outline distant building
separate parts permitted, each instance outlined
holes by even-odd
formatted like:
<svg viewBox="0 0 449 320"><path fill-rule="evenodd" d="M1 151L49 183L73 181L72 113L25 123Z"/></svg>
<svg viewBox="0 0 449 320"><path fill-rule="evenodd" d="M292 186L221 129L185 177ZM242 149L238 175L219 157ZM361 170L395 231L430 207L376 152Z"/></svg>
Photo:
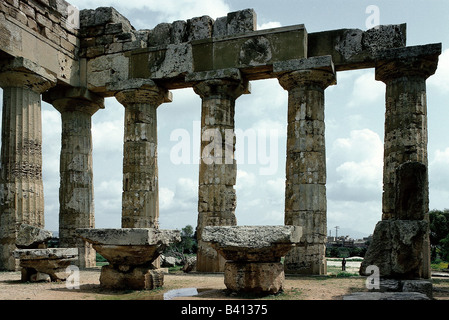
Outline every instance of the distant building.
<svg viewBox="0 0 449 320"><path fill-rule="evenodd" d="M352 247L363 248L367 248L367 241L368 243L372 239L372 235L368 237L364 237L363 239L353 239L348 236L339 236L338 238L330 236L327 237L327 241L326 246L327 248L338 247L346 247L350 248Z"/></svg>

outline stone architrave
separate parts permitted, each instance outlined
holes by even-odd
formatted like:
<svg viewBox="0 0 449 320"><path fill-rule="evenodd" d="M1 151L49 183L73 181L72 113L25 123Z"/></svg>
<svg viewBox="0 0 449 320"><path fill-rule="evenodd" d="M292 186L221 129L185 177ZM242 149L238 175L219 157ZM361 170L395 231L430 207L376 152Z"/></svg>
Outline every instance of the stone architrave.
<svg viewBox="0 0 449 320"><path fill-rule="evenodd" d="M100 109L104 109L104 99L82 88L61 89L57 87L44 95L43 99L51 104L61 113L62 127L60 163L60 179L59 200L60 204L59 219L59 243L61 248L78 248L79 252L77 265L81 268L87 268L96 266L96 254L91 245L81 239L77 238L75 232L77 228L95 228L94 205L93 171L92 148L92 116Z"/></svg>
<svg viewBox="0 0 449 320"><path fill-rule="evenodd" d="M325 248L327 231L326 216L326 163L325 140L325 126L324 119L325 113L324 92L327 87L336 83L336 78L332 61L330 56L291 61L286 63L275 64L274 71L280 73L279 82L289 94L288 105L287 150L285 204L285 225L303 226L304 232L301 244L295 248L286 256L284 265L287 273L314 274L326 274Z"/></svg>
<svg viewBox="0 0 449 320"><path fill-rule="evenodd" d="M428 221L429 201L427 142L428 144L427 112L426 79L435 73L438 63L438 58L441 53L441 44L432 44L428 45L384 50L377 54L376 71L376 80L386 83L386 99L384 157L383 181L382 220L397 219L402 220L407 219ZM420 204L418 208L411 208L407 203L404 208L405 200L397 198L411 196L403 192L398 192L397 188L400 187L405 190L407 180L413 179L421 185L419 192L415 189L413 195ZM426 279L430 278L430 239L427 231L424 241L422 251L424 256L421 276ZM418 170L415 177L404 171L398 171L399 166L409 162L414 162L423 166L424 171Z"/></svg>
<svg viewBox="0 0 449 320"><path fill-rule="evenodd" d="M40 228L44 228L44 200L42 170L42 143L41 94L56 84L55 78L28 60L21 58L17 58L5 63L0 63L0 85L3 89L2 132L0 191L0 270L8 270L12 271L18 269L18 262L13 256L18 228L22 222Z"/></svg>
<svg viewBox="0 0 449 320"><path fill-rule="evenodd" d="M122 228L158 228L159 211L158 192L157 140L157 107L165 102L172 102L171 93L165 89L156 85L152 80L134 79L113 85L117 90L115 97L125 108L124 156L123 161L123 186L122 209Z"/></svg>
<svg viewBox="0 0 449 320"><path fill-rule="evenodd" d="M198 238L197 271L204 272L223 272L225 260L209 245L201 240L202 229L207 226L233 226L237 224L235 215L236 201L236 193L235 189L237 170L236 161L234 157L235 143L235 124L234 119L236 99L241 95L248 92L248 83L242 80L239 71L236 69L200 74L198 75L206 79L198 82L193 89L202 99L201 132L201 159L199 173L198 217L197 232ZM219 76L214 79L214 74Z"/></svg>

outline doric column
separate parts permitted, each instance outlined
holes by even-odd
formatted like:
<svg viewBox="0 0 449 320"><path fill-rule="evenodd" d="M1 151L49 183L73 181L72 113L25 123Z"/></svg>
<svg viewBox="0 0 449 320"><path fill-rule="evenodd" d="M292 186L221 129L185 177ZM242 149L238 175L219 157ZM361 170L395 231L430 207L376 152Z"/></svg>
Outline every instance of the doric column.
<svg viewBox="0 0 449 320"><path fill-rule="evenodd" d="M20 224L26 223L40 228L44 228L44 200L42 170L42 145L41 94L55 84L54 79L35 73L31 70L27 69L23 59L15 59L10 64L0 66L0 85L3 89L2 134L0 187L0 270L17 270L17 264L12 253L15 248L16 235Z"/></svg>
<svg viewBox="0 0 449 320"><path fill-rule="evenodd" d="M287 73L279 77L279 82L289 94L288 105L287 151L286 174L285 207L285 225L303 226L303 235L300 246L293 248L285 258L284 265L287 273L315 274L326 274L325 248L327 231L326 212L327 208L326 191L326 162L325 139L325 125L324 121L325 111L325 96L324 92L327 87L336 83L336 78L332 66L332 62L329 57L325 65L326 69L307 69L315 65L308 63L306 68L301 68L296 71ZM304 66L300 63L297 67Z"/></svg>
<svg viewBox="0 0 449 320"><path fill-rule="evenodd" d="M79 260L77 265L81 268L87 268L96 266L96 255L92 245L81 239L75 234L77 228L95 228L92 147L92 115L104 106L104 99L93 94L82 88L76 88L66 89L56 88L45 94L43 98L46 102L50 103L61 113L62 125L60 163L60 179L59 200L60 204L59 217L59 239L60 247L73 248L79 248Z"/></svg>
<svg viewBox="0 0 449 320"><path fill-rule="evenodd" d="M150 80L140 80L117 85L117 87L122 86L122 90L116 93L116 98L125 108L125 120L123 170L122 222L122 228L159 228L158 178L157 153L157 107L165 102L171 102L171 94L165 89L158 86Z"/></svg>
<svg viewBox="0 0 449 320"><path fill-rule="evenodd" d="M438 57L441 53L441 44L428 45L386 50L378 54L376 66L376 80L386 83L386 98L383 185L382 220L428 220L429 202L427 142L428 144L427 113L426 79L435 73L438 63ZM407 163L420 163L424 168L423 172L416 171L415 177L410 177L411 180L424 179L420 193L422 194L411 193L404 189L400 168ZM423 278L430 278L430 245L428 235L424 238L423 258ZM404 212L404 208L408 208L407 204L420 199L420 208L409 208L412 212ZM407 199L412 194L417 199Z"/></svg>
<svg viewBox="0 0 449 320"><path fill-rule="evenodd" d="M428 166L427 143L428 139L427 130L427 112L426 79L435 73L441 48L439 45L430 45L387 50L380 56L376 68L376 79L386 84L385 142L384 149L384 167L383 220L395 218L395 181L396 169L402 164L409 161L420 162Z"/></svg>
<svg viewBox="0 0 449 320"><path fill-rule="evenodd" d="M196 267L198 271L207 272L224 272L224 259L212 247L201 240L201 234L204 227L209 226L233 226L237 224L235 215L236 203L236 193L234 187L236 183L237 168L234 156L235 146L235 138L234 134L235 124L234 120L235 102L238 97L248 91L248 83L237 79L213 79L199 82L194 87L194 91L202 98L201 135L201 159L199 173L198 220L197 229L198 245L197 262Z"/></svg>

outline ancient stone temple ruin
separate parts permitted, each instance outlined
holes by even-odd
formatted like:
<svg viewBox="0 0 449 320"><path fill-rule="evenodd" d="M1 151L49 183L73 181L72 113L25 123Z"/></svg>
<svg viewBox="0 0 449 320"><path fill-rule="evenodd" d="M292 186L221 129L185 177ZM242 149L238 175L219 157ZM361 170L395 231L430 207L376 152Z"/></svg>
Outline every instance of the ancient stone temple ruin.
<svg viewBox="0 0 449 320"><path fill-rule="evenodd" d="M60 191L59 232L61 246L79 248L79 267L89 267L95 263L95 254L91 244L76 236L77 228L94 228L94 209L91 117L97 112L104 112L104 98L115 97L125 108L122 215L122 228L158 228L159 209L158 202L157 107L172 100L171 90L191 87L201 98L201 131L225 135L225 130L234 130L235 102L242 94L250 94L250 81L275 78L288 93L288 124L286 160L285 225L302 226L302 235L297 245L285 256L285 273L326 274L325 245L327 231L326 220L325 91L328 86L335 85L338 71L375 67L376 79L386 84L383 216L384 231L400 235L407 220L415 235L412 239L414 246L406 258L418 262L412 269L400 273L404 277L430 278L428 227L428 187L426 79L435 72L442 44L429 44L410 47L406 46L406 25L385 25L368 30L344 29L309 33L303 24L265 30L256 30L256 13L250 9L231 13L215 20L207 16L160 24L149 30L135 30L128 20L112 7L80 11L78 24L76 8L61 0L8 0L0 2L0 85L3 89L2 139L0 189L0 269L15 270L17 262L13 255L19 225L23 223L42 228L44 224L44 198L42 175L41 99L51 104L62 114L62 144L60 162ZM235 142L217 145L212 154L202 154L199 177L197 231L199 243L197 270L211 272L223 271L225 261L210 244L200 237L206 226L237 226L235 189L237 165L234 159ZM394 256L393 242L380 254L373 254L375 263L390 267L393 261L404 261ZM212 141L202 138L202 150ZM399 236L382 240L394 242Z"/></svg>

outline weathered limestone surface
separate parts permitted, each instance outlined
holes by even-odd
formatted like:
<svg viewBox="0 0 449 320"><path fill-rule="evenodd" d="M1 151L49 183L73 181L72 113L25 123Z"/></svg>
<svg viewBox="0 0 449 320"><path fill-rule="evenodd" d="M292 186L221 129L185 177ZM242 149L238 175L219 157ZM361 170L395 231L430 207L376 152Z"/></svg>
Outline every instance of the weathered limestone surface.
<svg viewBox="0 0 449 320"><path fill-rule="evenodd" d="M279 81L283 88L289 92L287 142L286 184L285 199L285 225L304 226L304 234L301 241L302 245L295 248L288 254L285 260L285 268L287 273L326 274L325 249L327 231L326 216L326 166L324 108L324 90L330 85L336 84L336 80L331 56L293 61L275 65L275 72L290 71L279 76Z"/></svg>
<svg viewBox="0 0 449 320"><path fill-rule="evenodd" d="M257 226L209 226L204 228L202 235L202 240L211 244L226 260L237 261L272 262L279 262L281 257L285 256L294 246L295 244L299 243L302 235L302 228L295 226L265 226L261 227Z"/></svg>
<svg viewBox="0 0 449 320"><path fill-rule="evenodd" d="M47 249L18 249L14 251L14 256L16 259L20 259L20 265L22 268L22 281L26 282L35 279L37 274L48 274L52 282L53 281L65 281L70 274L66 271L67 267L78 260L78 248L49 248Z"/></svg>
<svg viewBox="0 0 449 320"><path fill-rule="evenodd" d="M16 247L20 249L36 249L42 246L45 246L47 241L53 237L52 232L30 225L22 223L19 228L17 235L16 242Z"/></svg>
<svg viewBox="0 0 449 320"><path fill-rule="evenodd" d="M166 89L156 86L151 80L139 82L135 80L117 84L117 88L123 89L116 93L116 98L125 108L124 156L123 163L123 186L122 209L122 228L157 228L159 223L158 167L157 162L157 107L162 103L171 101L171 96Z"/></svg>
<svg viewBox="0 0 449 320"><path fill-rule="evenodd" d="M161 230L153 228L123 228L121 229L77 229L77 233L80 237L93 245L94 249L98 251L110 264L102 268L100 279L100 283L102 287L113 289L122 289L149 290L163 286L163 272L152 264L159 256L171 243L180 241L180 231L174 230Z"/></svg>
<svg viewBox="0 0 449 320"><path fill-rule="evenodd" d="M248 292L256 294L275 294L282 290L285 277L283 264L280 262L282 257L290 251L295 245L299 243L302 235L302 228L295 226L244 226L240 227L234 226L209 227L204 228L202 235L202 241L207 242L222 256L226 259L224 274L224 281L228 290L239 292Z"/></svg>
<svg viewBox="0 0 449 320"><path fill-rule="evenodd" d="M382 222L377 225L373 237L374 241L368 250L366 259L361 267L360 274L370 264L378 265L382 276L403 279L430 278L430 249L428 215L428 197L427 114L426 79L435 73L441 51L441 44L382 50L376 53L376 79L386 83L386 109L384 155L384 189L382 206L383 210Z"/></svg>
<svg viewBox="0 0 449 320"><path fill-rule="evenodd" d="M373 265L379 267L380 276L385 278L404 279L418 279L424 277L423 262L423 248L426 236L428 236L428 223L423 220L390 220L379 221L374 231L373 238L360 269L360 275L368 275L365 271L368 266Z"/></svg>
<svg viewBox="0 0 449 320"><path fill-rule="evenodd" d="M55 78L33 63L25 59L17 58L0 64L0 85L3 89L1 170L0 183L1 194L0 199L0 269L15 270L17 265L12 253L15 248L17 229L21 223L26 223L40 228L44 228L44 199L42 173L42 146L41 101L40 94L54 85Z"/></svg>
<svg viewBox="0 0 449 320"><path fill-rule="evenodd" d="M15 0L13 1L1 1L0 6L0 51L14 57L21 57L31 61L53 74L62 83L78 86L80 79L79 75L80 67L78 56L80 42L77 27L71 16L76 9L64 0L53 1L31 0Z"/></svg>
<svg viewBox="0 0 449 320"><path fill-rule="evenodd" d="M234 119L235 109L235 101L239 96L247 91L247 83L241 80L221 79L200 81L194 88L195 92L202 97L201 128L201 160L199 172L198 217L197 231L198 237L197 271L218 272L223 271L224 261L215 251L202 241L201 236L204 226L232 226L237 224L235 215L236 201L235 185L237 172L236 161L234 157L235 144L234 133L235 123Z"/></svg>
<svg viewBox="0 0 449 320"><path fill-rule="evenodd" d="M441 45L429 45L387 50L378 54L378 60L376 68L376 79L386 83L386 97L384 169L383 219L395 218L395 182L396 170L398 166L408 161L420 162L427 167L428 163L427 148L428 135L427 130L427 112L426 79L435 72L438 62L438 57L441 52ZM427 199L429 195L424 195Z"/></svg>
<svg viewBox="0 0 449 320"><path fill-rule="evenodd" d="M82 268L94 267L96 263L96 256L92 246L76 237L75 230L79 228L95 228L94 207L92 144L92 116L97 111L104 108L104 99L81 88L69 89L56 88L51 92L44 94L43 99L53 105L61 114L62 125L60 165L60 179L59 200L60 204L59 219L59 239L60 247L77 247L79 251L79 260L76 264Z"/></svg>

